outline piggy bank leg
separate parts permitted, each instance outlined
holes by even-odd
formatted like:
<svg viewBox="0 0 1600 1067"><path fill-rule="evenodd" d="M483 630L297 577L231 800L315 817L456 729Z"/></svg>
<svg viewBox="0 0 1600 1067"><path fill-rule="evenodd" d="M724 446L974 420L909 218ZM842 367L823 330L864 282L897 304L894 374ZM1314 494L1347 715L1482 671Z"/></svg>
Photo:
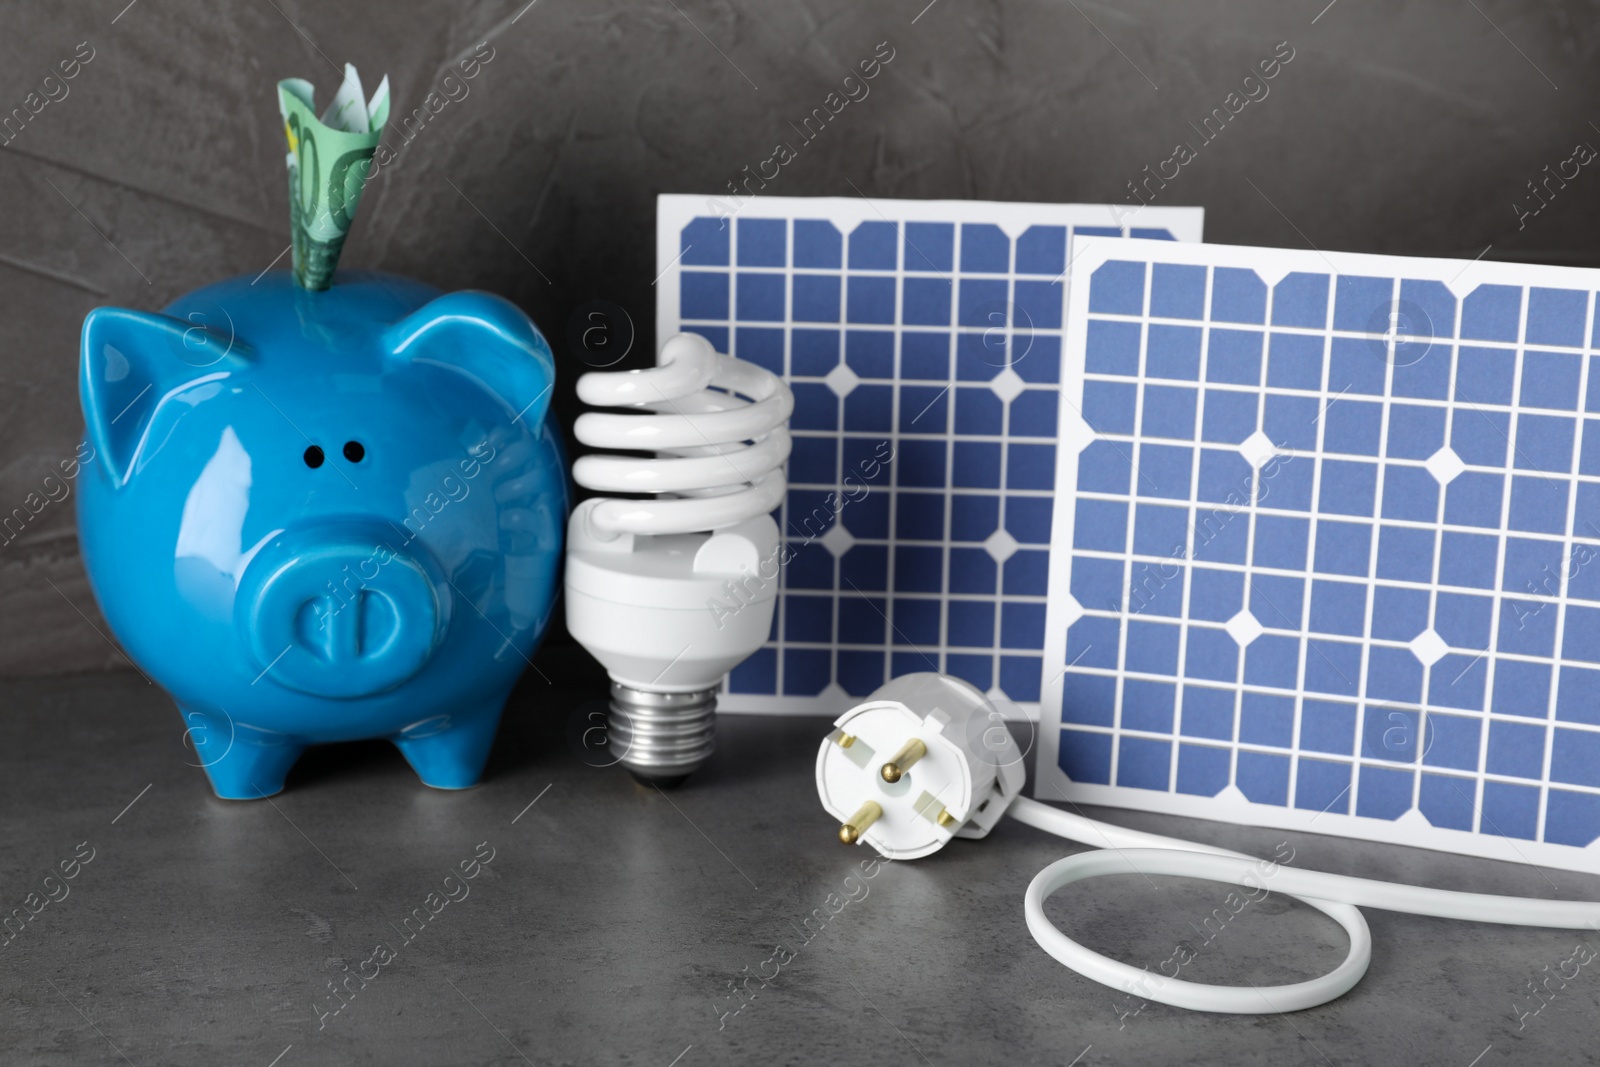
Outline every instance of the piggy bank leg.
<svg viewBox="0 0 1600 1067"><path fill-rule="evenodd" d="M491 705L470 712L444 714L413 724L391 739L426 786L442 789L467 789L478 784L498 727L503 699L498 697Z"/></svg>
<svg viewBox="0 0 1600 1067"><path fill-rule="evenodd" d="M188 735L200 766L206 771L214 791L220 798L238 800L264 798L282 791L286 775L304 749L303 744L287 736L236 724L224 714L180 707L188 729Z"/></svg>

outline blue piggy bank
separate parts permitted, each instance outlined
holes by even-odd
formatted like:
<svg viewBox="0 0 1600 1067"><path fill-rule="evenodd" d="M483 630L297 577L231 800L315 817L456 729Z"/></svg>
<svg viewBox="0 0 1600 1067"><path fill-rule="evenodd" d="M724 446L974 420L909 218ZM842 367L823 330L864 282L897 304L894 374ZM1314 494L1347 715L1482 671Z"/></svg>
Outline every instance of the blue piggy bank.
<svg viewBox="0 0 1600 1067"><path fill-rule="evenodd" d="M307 744L369 738L391 739L426 785L453 790L477 784L505 701L546 626L555 600L568 495L560 437L546 417L555 373L549 345L525 315L503 299L477 292L440 293L418 283L375 273L341 272L326 292L303 291L286 271L222 282L178 299L162 314L99 307L85 319L79 387L87 431L77 517L83 558L100 607L130 657L174 698L217 795L238 800L273 795Z"/></svg>

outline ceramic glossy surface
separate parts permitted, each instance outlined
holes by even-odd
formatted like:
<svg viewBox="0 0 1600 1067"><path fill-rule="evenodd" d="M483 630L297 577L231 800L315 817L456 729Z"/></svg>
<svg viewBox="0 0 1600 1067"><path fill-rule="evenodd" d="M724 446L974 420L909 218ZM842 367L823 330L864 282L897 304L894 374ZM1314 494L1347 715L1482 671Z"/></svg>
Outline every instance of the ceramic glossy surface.
<svg viewBox="0 0 1600 1067"><path fill-rule="evenodd" d="M522 312L501 298L471 291L445 295L413 281L372 273L341 271L330 290L307 293L284 271L226 281L181 297L160 314L98 308L84 322L79 383L87 427L78 511L83 558L102 611L137 666L172 695L189 726L189 738L219 797L271 796L307 744L378 737L394 741L426 784L447 789L473 786L481 773L506 699L549 621L558 583L568 486L559 434L546 418L554 372L550 346Z"/></svg>

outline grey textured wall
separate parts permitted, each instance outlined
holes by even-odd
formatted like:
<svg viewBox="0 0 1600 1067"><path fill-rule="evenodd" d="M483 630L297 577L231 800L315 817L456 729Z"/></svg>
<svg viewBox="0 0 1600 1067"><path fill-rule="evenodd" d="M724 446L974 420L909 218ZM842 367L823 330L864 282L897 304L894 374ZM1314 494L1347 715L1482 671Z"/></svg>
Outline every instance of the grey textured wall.
<svg viewBox="0 0 1600 1067"><path fill-rule="evenodd" d="M310 77L327 100L344 61L393 79L398 114L413 110L459 59L487 39L494 55L373 181L344 262L411 274L446 288L486 288L521 303L561 349L571 310L596 297L624 305L641 331L633 359L648 359L653 318L653 197L660 192L714 192L758 162L884 40L895 59L767 188L772 194L1115 201L1184 140L1199 146L1156 202L1205 206L1210 240L1409 253L1600 263L1600 162L1585 167L1538 211L1526 184L1600 138L1595 109L1600 8L1593 0L1210 0L998 0L816 0L510 0L313 3L308 0L101 0L68 6L32 0L0 8L0 116L23 110L0 155L0 515L31 501L39 514L0 548L0 674L85 670L117 663L77 559L71 499L49 476L73 451L81 426L74 383L81 316L99 303L154 309L209 280L265 268L288 244L282 139L273 86L281 76ZM1295 56L1212 143L1192 130L1286 40ZM27 107L57 62L94 55L34 116ZM571 421L571 373L557 407Z"/></svg>

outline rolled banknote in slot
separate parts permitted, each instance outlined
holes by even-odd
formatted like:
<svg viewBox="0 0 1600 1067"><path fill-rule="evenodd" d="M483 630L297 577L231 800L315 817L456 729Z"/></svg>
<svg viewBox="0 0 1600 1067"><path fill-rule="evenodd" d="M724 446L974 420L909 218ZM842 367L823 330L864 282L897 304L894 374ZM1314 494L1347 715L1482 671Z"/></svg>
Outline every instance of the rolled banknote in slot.
<svg viewBox="0 0 1600 1067"><path fill-rule="evenodd" d="M328 288L359 203L389 111L389 83L386 75L370 98L366 97L356 67L347 63L343 83L320 118L316 117L313 86L305 79L286 79L278 83L279 103L288 144L287 158L294 275L299 284L310 291Z"/></svg>

